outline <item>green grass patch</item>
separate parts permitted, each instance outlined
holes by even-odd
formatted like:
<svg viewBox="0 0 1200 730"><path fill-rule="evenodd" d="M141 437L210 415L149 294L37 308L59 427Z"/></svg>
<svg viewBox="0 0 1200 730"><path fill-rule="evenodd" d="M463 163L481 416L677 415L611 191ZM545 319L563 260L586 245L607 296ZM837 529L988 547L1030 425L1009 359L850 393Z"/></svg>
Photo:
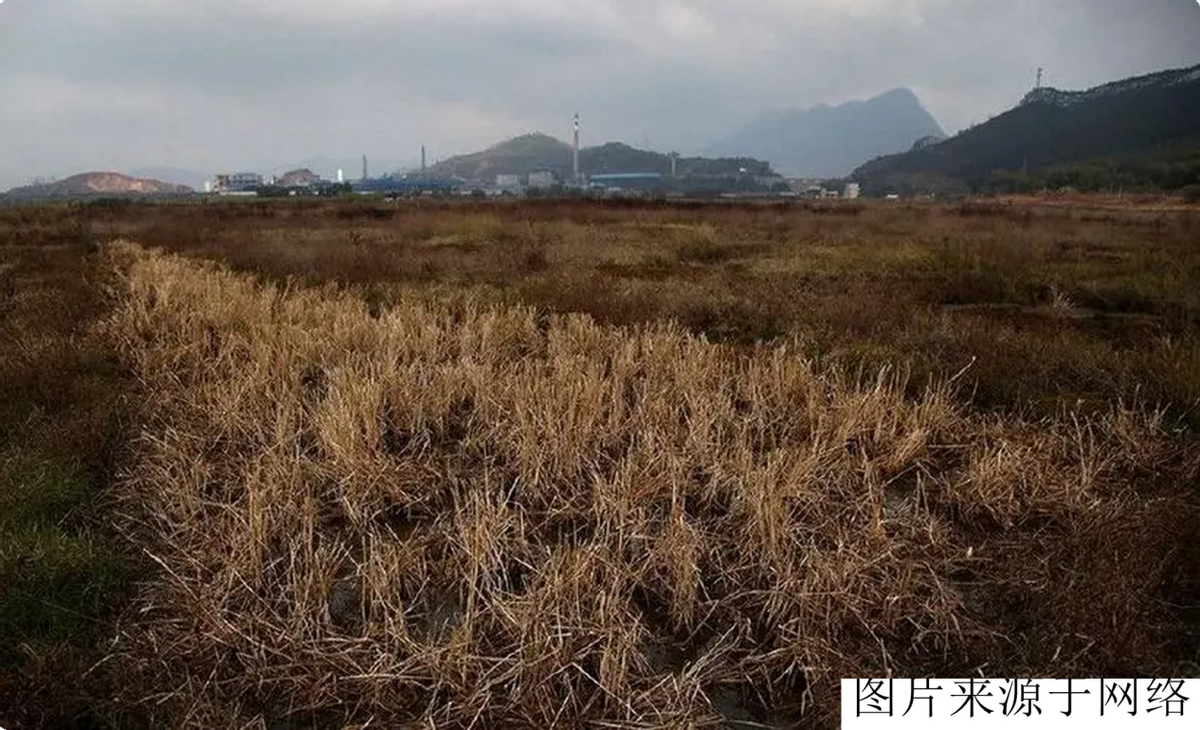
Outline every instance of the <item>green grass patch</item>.
<svg viewBox="0 0 1200 730"><path fill-rule="evenodd" d="M75 641L90 631L123 579L122 564L115 550L90 530L86 520L94 504L94 490L81 472L59 462L24 455L7 457L0 465L0 635L7 639L0 643L0 666L11 667L21 662L21 646Z"/></svg>

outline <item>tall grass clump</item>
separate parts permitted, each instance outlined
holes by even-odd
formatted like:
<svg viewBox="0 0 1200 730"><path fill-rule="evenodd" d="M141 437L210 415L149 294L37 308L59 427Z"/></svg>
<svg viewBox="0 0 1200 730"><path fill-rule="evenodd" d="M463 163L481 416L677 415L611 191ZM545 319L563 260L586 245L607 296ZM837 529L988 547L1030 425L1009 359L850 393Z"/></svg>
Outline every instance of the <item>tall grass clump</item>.
<svg viewBox="0 0 1200 730"><path fill-rule="evenodd" d="M354 291L276 286L208 264L117 243L107 251L121 276L108 332L143 383L145 420L119 494L122 528L157 564L125 618L105 671L120 673L125 702L164 724L309 722L441 726L712 726L731 719L833 726L841 677L977 673L1045 676L1167 669L1181 619L1162 598L1194 564L1184 543L1198 525L1188 486L1198 466L1153 414L1124 408L1086 421L1069 415L1038 423L965 413L948 387L933 385L914 398L889 370L860 377L814 366L791 345L740 347L713 344L668 322L629 328L602 326L585 316L491 303L471 295L401 294L389 309L371 312Z"/></svg>

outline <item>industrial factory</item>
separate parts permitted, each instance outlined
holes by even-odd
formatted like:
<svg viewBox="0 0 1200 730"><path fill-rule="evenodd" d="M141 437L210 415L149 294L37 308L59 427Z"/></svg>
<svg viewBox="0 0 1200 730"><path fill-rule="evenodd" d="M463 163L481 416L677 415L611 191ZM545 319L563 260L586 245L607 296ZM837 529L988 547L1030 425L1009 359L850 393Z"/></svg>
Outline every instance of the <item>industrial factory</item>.
<svg viewBox="0 0 1200 730"><path fill-rule="evenodd" d="M811 181L789 181L775 174L767 164L757 160L689 158L640 150L616 142L583 150L580 145L581 123L578 113L573 118L573 138L568 152L567 145L545 135L526 135L478 154L456 157L449 163L427 168L425 146L420 147L420 169L370 176L367 155L361 157L361 174L352 180L339 168L331 181L304 167L276 176L264 176L251 172L220 174L205 185L205 193L222 196L322 196L356 194L392 197L461 196L514 196L560 194L604 196L622 195L641 196L652 194L673 197L857 197L858 187L852 184L844 190L814 190ZM538 154L499 155L473 167L451 164L466 159L477 158L520 142L539 145Z"/></svg>

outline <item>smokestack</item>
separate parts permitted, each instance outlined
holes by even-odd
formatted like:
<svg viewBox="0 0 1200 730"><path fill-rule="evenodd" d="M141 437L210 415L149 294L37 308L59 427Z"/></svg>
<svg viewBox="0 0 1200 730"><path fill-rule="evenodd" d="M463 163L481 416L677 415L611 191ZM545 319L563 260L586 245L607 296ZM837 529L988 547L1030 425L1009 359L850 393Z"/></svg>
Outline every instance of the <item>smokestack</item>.
<svg viewBox="0 0 1200 730"><path fill-rule="evenodd" d="M362 159L362 180L368 180L368 165L367 156L363 154Z"/></svg>
<svg viewBox="0 0 1200 730"><path fill-rule="evenodd" d="M573 178L576 183L581 183L579 165L580 139L580 120L579 115L577 112L574 117L574 136L573 159Z"/></svg>
<svg viewBox="0 0 1200 730"><path fill-rule="evenodd" d="M421 145L421 170L423 174L426 170L426 149L425 145Z"/></svg>

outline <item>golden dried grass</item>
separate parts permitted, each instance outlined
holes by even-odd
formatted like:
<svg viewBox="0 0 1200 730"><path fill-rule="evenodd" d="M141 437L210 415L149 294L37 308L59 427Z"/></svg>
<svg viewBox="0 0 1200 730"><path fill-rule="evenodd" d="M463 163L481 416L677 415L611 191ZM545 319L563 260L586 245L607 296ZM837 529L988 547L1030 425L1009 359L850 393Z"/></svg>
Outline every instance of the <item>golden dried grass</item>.
<svg viewBox="0 0 1200 730"><path fill-rule="evenodd" d="M158 563L122 627L109 667L126 678L126 702L139 703L157 722L231 725L303 717L322 724L375 721L388 725L698 727L748 715L761 722L833 723L839 677L1023 670L1044 676L1091 670L1161 666L1175 617L1156 597L1178 563L1178 540L1197 524L1186 489L1197 470L1152 414L1123 410L1084 422L1067 416L1040 424L965 413L944 384L907 398L902 380L886 370L868 379L817 367L788 344L742 348L712 344L667 322L630 329L459 295L403 294L386 312L372 312L354 292L273 286L219 267L118 243L108 249L122 281L108 331L143 381L147 414L136 463L119 485L124 529Z"/></svg>

